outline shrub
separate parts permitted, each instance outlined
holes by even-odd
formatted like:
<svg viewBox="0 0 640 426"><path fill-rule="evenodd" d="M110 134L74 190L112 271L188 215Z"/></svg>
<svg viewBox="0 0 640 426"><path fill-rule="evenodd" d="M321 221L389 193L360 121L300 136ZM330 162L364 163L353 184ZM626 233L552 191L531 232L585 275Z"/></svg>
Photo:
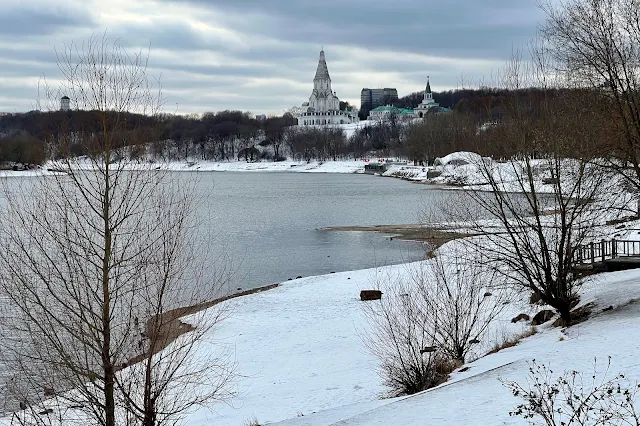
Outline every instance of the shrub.
<svg viewBox="0 0 640 426"><path fill-rule="evenodd" d="M520 416L528 420L530 424L539 424L549 426L625 425L640 426L640 417L635 408L635 397L640 388L640 384L629 384L621 373L610 380L606 378L610 365L610 358L601 380L599 379L594 361L594 373L586 376L576 371L566 371L556 379L552 378L553 371L549 367L535 362L530 363L528 385L525 387L515 382L502 382L506 387L510 389L513 395L525 401L516 406L515 410L509 413L512 416Z"/></svg>

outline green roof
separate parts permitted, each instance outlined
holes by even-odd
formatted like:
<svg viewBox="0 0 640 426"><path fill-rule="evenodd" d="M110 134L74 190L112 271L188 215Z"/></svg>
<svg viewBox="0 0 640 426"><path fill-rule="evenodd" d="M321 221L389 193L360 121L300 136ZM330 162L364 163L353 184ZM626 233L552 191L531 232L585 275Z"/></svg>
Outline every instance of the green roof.
<svg viewBox="0 0 640 426"><path fill-rule="evenodd" d="M395 112L399 114L413 114L413 110L403 108L399 108L394 106L387 105L385 106L380 106L375 108L370 111L373 112L381 112L386 111Z"/></svg>

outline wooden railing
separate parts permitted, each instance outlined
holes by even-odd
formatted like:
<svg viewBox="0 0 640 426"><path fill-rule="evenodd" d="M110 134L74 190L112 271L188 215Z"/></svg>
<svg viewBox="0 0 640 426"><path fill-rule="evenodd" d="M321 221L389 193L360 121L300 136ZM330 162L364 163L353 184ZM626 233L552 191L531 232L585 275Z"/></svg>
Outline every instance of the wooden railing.
<svg viewBox="0 0 640 426"><path fill-rule="evenodd" d="M624 257L640 257L640 241L626 240L619 240L613 239L611 240L603 240L589 243L579 246L574 254L574 264L592 264L598 262L603 262L609 259Z"/></svg>

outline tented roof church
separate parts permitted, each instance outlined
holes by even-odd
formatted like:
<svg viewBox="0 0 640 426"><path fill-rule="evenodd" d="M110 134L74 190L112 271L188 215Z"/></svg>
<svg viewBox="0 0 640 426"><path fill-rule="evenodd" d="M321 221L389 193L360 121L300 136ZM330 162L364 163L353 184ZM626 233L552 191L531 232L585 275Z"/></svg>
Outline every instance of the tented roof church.
<svg viewBox="0 0 640 426"><path fill-rule="evenodd" d="M357 115L351 111L341 111L339 98L337 96L336 92L332 91L331 80L325 58L324 50L321 50L316 73L313 82L314 86L309 101L302 104L302 110L298 118L298 125L329 125L351 123L358 120Z"/></svg>

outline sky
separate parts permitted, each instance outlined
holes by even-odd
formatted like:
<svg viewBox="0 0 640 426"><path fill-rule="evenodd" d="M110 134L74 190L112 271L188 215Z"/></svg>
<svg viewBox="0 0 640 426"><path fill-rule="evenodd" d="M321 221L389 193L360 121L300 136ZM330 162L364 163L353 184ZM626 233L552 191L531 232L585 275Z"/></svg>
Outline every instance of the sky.
<svg viewBox="0 0 640 426"><path fill-rule="evenodd" d="M22 112L35 109L39 83L44 78L53 85L62 78L56 60L56 52L61 52L71 43L81 44L94 34L118 41L132 52L144 51L149 54L148 73L161 82L165 99L164 112L186 114L229 109L246 111L256 114L279 114L308 100L311 93L319 52L324 47L333 88L339 98L359 107L361 88L395 87L401 96L424 89L428 75L434 92L491 83L515 49L526 48L543 18L535 0L140 0L1 0L0 5L0 112Z"/></svg>

